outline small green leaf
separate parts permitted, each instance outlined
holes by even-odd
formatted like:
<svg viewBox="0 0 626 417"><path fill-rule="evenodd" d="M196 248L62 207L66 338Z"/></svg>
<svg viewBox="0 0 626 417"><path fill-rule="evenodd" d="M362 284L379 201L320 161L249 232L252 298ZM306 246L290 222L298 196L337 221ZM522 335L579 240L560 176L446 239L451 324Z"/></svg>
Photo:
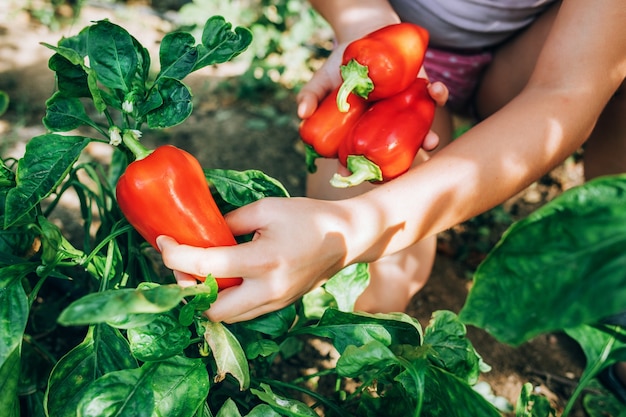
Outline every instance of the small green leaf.
<svg viewBox="0 0 626 417"><path fill-rule="evenodd" d="M164 36L161 43L159 55L161 68L156 80L162 77L167 77L181 80L187 76L193 69L198 57L198 52L195 46L195 40L193 36L186 32L172 32Z"/></svg>
<svg viewBox="0 0 626 417"><path fill-rule="evenodd" d="M234 31L231 30L232 24L226 22L224 18L220 16L214 16L208 19L203 30L202 39L202 44L197 46L198 52L198 60L194 68L194 71L206 66L222 63L229 61L246 50L252 41L252 32L246 28L240 27L236 27Z"/></svg>
<svg viewBox="0 0 626 417"><path fill-rule="evenodd" d="M162 129L174 126L183 122L192 112L193 105L191 92L187 86L180 81L172 78L164 78L160 79L159 84L155 87L163 102L159 107L146 114L147 122L150 128L157 129ZM155 102L152 98L149 102Z"/></svg>
<svg viewBox="0 0 626 417"><path fill-rule="evenodd" d="M260 171L256 170L239 171L219 169L210 169L205 171L205 175L208 181L215 189L222 202L220 209L226 212L238 207L245 205L265 197L288 197L289 193L280 182Z"/></svg>
<svg viewBox="0 0 626 417"><path fill-rule="evenodd" d="M275 394L272 390L270 386L261 382L260 387L263 391L252 388L249 391L268 404L276 411L282 415L290 417L319 417L319 415L306 405L300 401Z"/></svg>
<svg viewBox="0 0 626 417"><path fill-rule="evenodd" d="M48 65L49 68L56 73L57 87L60 92L67 97L90 97L90 92L87 79L87 73L83 67L82 63L73 63L65 57L58 53L52 56L49 60Z"/></svg>
<svg viewBox="0 0 626 417"><path fill-rule="evenodd" d="M285 335L293 325L296 318L296 311L295 306L292 304L279 310L256 318L248 321L242 322L241 325L247 329L272 336L272 337L277 338Z"/></svg>
<svg viewBox="0 0 626 417"><path fill-rule="evenodd" d="M96 72L98 80L106 87L113 89L118 89L126 93L132 89L132 81L136 73L138 64L138 52L135 48L136 44L130 34L121 27L102 19L89 28L87 48L90 67Z"/></svg>
<svg viewBox="0 0 626 417"><path fill-rule="evenodd" d="M17 187L11 189L7 195L4 227L7 228L15 223L33 209L39 202L50 194L64 179L90 140L86 138L77 136L62 136L54 134L46 134L31 139L26 146L25 156L19 160L17 174Z"/></svg>
<svg viewBox="0 0 626 417"><path fill-rule="evenodd" d="M175 284L170 284L147 289L139 288L114 289L96 293L89 294L71 303L60 315L58 320L60 324L68 326L101 323L111 321L115 322L125 315L132 314L160 313L168 311L177 306L184 297L212 290L202 284L183 288Z"/></svg>
<svg viewBox="0 0 626 417"><path fill-rule="evenodd" d="M431 321L424 331L424 345L428 344L432 349L431 359L439 366L454 374L472 385L477 382L481 371L488 371L489 367L483 363L481 358L474 348L471 342L467 337L466 327L452 311L434 311Z"/></svg>
<svg viewBox="0 0 626 417"><path fill-rule="evenodd" d="M375 340L380 342L387 346L394 344L406 344L418 346L421 344L421 327L418 321L403 313L376 314L340 312L334 309L327 309L317 325L295 330L291 334L310 334L331 339L336 349L341 353L350 345L361 346Z"/></svg>
<svg viewBox="0 0 626 417"><path fill-rule="evenodd" d="M336 274L324 284L324 289L334 297L337 303L337 308L341 311L349 312L353 311L355 303L358 298L368 286L370 281L369 268L369 264L363 263L351 265L343 269Z"/></svg>
<svg viewBox="0 0 626 417"><path fill-rule="evenodd" d="M223 323L206 322L204 337L210 347L217 366L217 374L214 379L216 383L222 381L228 372L239 382L239 386L242 391L248 388L250 383L250 372L246 356L239 342Z"/></svg>
<svg viewBox="0 0 626 417"><path fill-rule="evenodd" d="M373 340L359 347L353 345L347 346L337 362L336 369L338 374L343 377L357 377L365 373L367 369L381 370L393 364L399 364L399 360L389 348L376 340Z"/></svg>
<svg viewBox="0 0 626 417"><path fill-rule="evenodd" d="M187 327L182 327L172 312L167 312L156 316L156 318L144 326L135 327L127 329L127 334L132 354L139 360L145 362L163 360L181 353L190 344L191 332Z"/></svg>
<svg viewBox="0 0 626 417"><path fill-rule="evenodd" d="M77 128L83 125L93 126L94 124L86 113L83 105L78 98L65 95L63 92L59 91L46 101L46 114L43 119L43 123L50 131L57 132L66 132Z"/></svg>

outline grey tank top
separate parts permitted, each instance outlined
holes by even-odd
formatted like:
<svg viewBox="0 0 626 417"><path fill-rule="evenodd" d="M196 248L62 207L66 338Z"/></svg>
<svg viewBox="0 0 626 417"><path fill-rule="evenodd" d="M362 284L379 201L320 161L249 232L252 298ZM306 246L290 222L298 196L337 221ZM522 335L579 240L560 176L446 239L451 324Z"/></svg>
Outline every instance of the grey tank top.
<svg viewBox="0 0 626 417"><path fill-rule="evenodd" d="M431 45L438 47L460 49L477 49L495 46L526 27L535 20L537 16L557 0L390 0L390 3L402 20L417 24L429 30Z"/></svg>

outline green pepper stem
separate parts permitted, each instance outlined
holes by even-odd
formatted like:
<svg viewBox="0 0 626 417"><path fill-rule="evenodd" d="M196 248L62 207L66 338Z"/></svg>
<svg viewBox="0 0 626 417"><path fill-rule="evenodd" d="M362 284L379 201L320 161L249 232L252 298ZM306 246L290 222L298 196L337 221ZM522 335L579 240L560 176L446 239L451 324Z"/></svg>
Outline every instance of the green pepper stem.
<svg viewBox="0 0 626 417"><path fill-rule="evenodd" d="M148 156L152 151L147 148L136 139L132 134L128 134L125 132L122 136L122 140L124 144L133 154L136 158L136 160L141 160Z"/></svg>
<svg viewBox="0 0 626 417"><path fill-rule="evenodd" d="M366 181L383 181L382 172L379 166L361 155L350 155L347 159L347 167L353 174L344 177L337 173L334 174L329 183L334 187L339 188L347 188L358 185Z"/></svg>
<svg viewBox="0 0 626 417"><path fill-rule="evenodd" d="M347 112L350 107L348 100L349 94L353 93L366 99L371 91L374 89L374 85L368 74L368 67L360 64L356 60L352 59L346 64L341 66L341 74L343 81L337 94L337 106L340 112Z"/></svg>
<svg viewBox="0 0 626 417"><path fill-rule="evenodd" d="M316 159L321 158L321 155L315 151L315 150L312 146L307 144L305 147L305 162L309 173L315 173L317 170L316 162L315 164Z"/></svg>

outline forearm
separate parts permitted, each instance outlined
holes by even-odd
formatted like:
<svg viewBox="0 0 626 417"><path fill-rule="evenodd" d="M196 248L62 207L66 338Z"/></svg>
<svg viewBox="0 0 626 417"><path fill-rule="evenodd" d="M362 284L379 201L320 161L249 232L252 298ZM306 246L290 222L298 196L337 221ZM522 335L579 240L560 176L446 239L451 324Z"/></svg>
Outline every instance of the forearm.
<svg viewBox="0 0 626 417"><path fill-rule="evenodd" d="M344 1L324 0L311 0L310 3L330 25L333 29L338 43L349 42L383 26L390 24L399 22L398 16L386 0L348 0Z"/></svg>
<svg viewBox="0 0 626 417"><path fill-rule="evenodd" d="M486 211L516 194L566 158L580 146L588 136L602 107L599 101L595 111L577 103L591 103L585 92L548 92L537 88L523 93L500 111L436 154L432 159L393 181L348 202L352 209L354 245L349 244L347 260L370 261L404 248L430 235L440 232L476 215Z"/></svg>

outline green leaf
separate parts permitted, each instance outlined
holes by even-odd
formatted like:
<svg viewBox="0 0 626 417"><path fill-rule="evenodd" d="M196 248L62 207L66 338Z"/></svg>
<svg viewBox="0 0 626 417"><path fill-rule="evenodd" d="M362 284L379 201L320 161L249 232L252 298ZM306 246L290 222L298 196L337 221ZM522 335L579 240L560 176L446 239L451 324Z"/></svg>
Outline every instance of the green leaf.
<svg viewBox="0 0 626 417"><path fill-rule="evenodd" d="M223 323L204 322L205 330L204 337L210 347L217 366L217 374L214 379L216 383L221 381L225 378L227 373L231 374L239 383L240 390L244 390L248 388L250 383L250 373L246 356L239 342Z"/></svg>
<svg viewBox="0 0 626 417"><path fill-rule="evenodd" d="M626 297L626 185L626 175L598 178L567 191L526 218L514 224L479 267L475 275L475 282L460 315L461 320L485 329L500 341L517 345L539 334L592 322L623 310Z"/></svg>
<svg viewBox="0 0 626 417"><path fill-rule="evenodd" d="M4 366L5 361L14 353L21 343L28 319L29 311L29 305L27 296L22 285L22 278L35 270L35 264L27 263L23 263L0 268L0 367Z"/></svg>
<svg viewBox="0 0 626 417"><path fill-rule="evenodd" d="M19 400L18 394L20 375L21 351L21 345L29 314L29 306L26 294L22 285L22 278L34 270L34 264L18 264L0 268L0 395L0 415L10 417L19 416Z"/></svg>
<svg viewBox="0 0 626 417"><path fill-rule="evenodd" d="M235 402L231 398L227 398L226 400L218 412L216 417L241 417L241 413L239 411Z"/></svg>
<svg viewBox="0 0 626 417"><path fill-rule="evenodd" d="M125 93L129 92L132 88L132 81L136 73L138 64L138 56L132 36L123 28L105 20L101 20L89 28L88 36L87 51L89 58L89 65L96 72L98 80L106 87L113 89L118 89Z"/></svg>
<svg viewBox="0 0 626 417"><path fill-rule="evenodd" d="M174 126L183 122L192 112L193 105L191 92L187 86L180 81L173 78L164 78L160 79L159 84L155 86L163 102L159 107L146 114L147 122L150 128L157 129L162 129ZM154 99L150 99L150 103L154 103Z"/></svg>
<svg viewBox="0 0 626 417"><path fill-rule="evenodd" d="M424 333L424 345L430 345L432 349L431 359L439 366L448 371L472 385L477 382L481 371L485 371L490 370L488 366L484 365L481 358L474 348L471 342L467 337L466 327L460 321L454 312L447 311L435 311L431 320Z"/></svg>
<svg viewBox="0 0 626 417"><path fill-rule="evenodd" d="M252 360L258 357L268 357L280 351L280 347L275 341L266 339L260 339L255 341L247 343L245 346L245 354L248 359Z"/></svg>
<svg viewBox="0 0 626 417"><path fill-rule="evenodd" d="M142 288L133 288L115 289L89 294L71 303L60 315L58 320L60 324L68 326L101 323L110 321L115 322L129 314L163 313L170 310L178 305L185 297L212 290L203 284L183 288L175 284L168 284L146 289Z"/></svg>
<svg viewBox="0 0 626 417"><path fill-rule="evenodd" d="M191 333L189 329L180 325L177 319L171 311L163 314L158 314L155 319L148 324L139 327L129 328L127 334L132 354L140 361L152 361L163 360L181 353L190 344Z"/></svg>
<svg viewBox="0 0 626 417"><path fill-rule="evenodd" d="M7 417L20 417L20 402L18 393L20 378L20 369L21 357L19 347L16 347L13 351L8 354L0 367L0 415Z"/></svg>
<svg viewBox="0 0 626 417"><path fill-rule="evenodd" d="M66 132L77 128L82 125L95 126L94 122L90 118L85 111L84 106L78 98L65 95L66 94L60 91L54 94L51 98L46 101L46 113L42 121L46 128L54 132Z"/></svg>
<svg viewBox="0 0 626 417"><path fill-rule="evenodd" d="M187 76L193 69L198 57L198 52L195 46L195 40L193 36L186 32L172 32L164 36L161 43L159 55L161 68L156 80L162 77L167 77L181 80Z"/></svg>
<svg viewBox="0 0 626 417"><path fill-rule="evenodd" d="M154 394L155 407L153 417L179 417L192 416L202 405L205 401L210 389L210 382L205 363L200 359L193 359L180 356L175 356L159 363L158 367L153 376L152 383Z"/></svg>
<svg viewBox="0 0 626 417"><path fill-rule="evenodd" d="M260 404L252 409L245 417L281 417L282 415L277 412L270 406L266 404ZM226 417L227 415L221 416ZM218 413L218 417L220 417L219 415Z"/></svg>
<svg viewBox="0 0 626 417"><path fill-rule="evenodd" d="M341 311L349 312L353 311L356 301L369 284L370 279L369 270L369 264L363 263L351 265L343 269L336 274L324 284L324 289L333 296L337 303L337 308Z"/></svg>
<svg viewBox="0 0 626 417"><path fill-rule="evenodd" d="M83 342L73 349L57 362L50 376L45 396L47 404L48 415L58 417L75 417L77 407L91 383L100 377L114 371L137 368L137 364L131 354L125 338L116 330L107 325L97 325L90 328Z"/></svg>
<svg viewBox="0 0 626 417"><path fill-rule="evenodd" d="M33 209L39 202L50 194L64 179L90 140L87 138L75 136L62 136L54 134L46 134L32 138L27 144L24 157L19 160L17 174L17 187L11 189L7 195L4 227L7 228L15 223Z"/></svg>
<svg viewBox="0 0 626 417"><path fill-rule="evenodd" d="M140 368L110 372L90 384L85 391L77 407L78 415L82 417L151 417L154 409L154 392L152 388L153 375L157 368L155 364L147 363Z"/></svg>
<svg viewBox="0 0 626 417"><path fill-rule="evenodd" d="M222 63L229 61L246 50L252 41L252 32L246 28L240 27L236 27L234 31L231 30L232 24L226 22L224 18L220 16L213 16L207 20L204 27L202 37L202 44L197 46L198 52L198 60L194 68L194 71L206 66Z"/></svg>
<svg viewBox="0 0 626 417"><path fill-rule="evenodd" d="M522 390L515 409L515 417L546 417L555 416L554 411L550 405L550 402L547 397L539 395L533 393L533 387L531 383L526 383L522 386Z"/></svg>
<svg viewBox="0 0 626 417"><path fill-rule="evenodd" d="M493 417L501 417L500 412L469 385L441 368L430 366L426 368L425 383L425 393L423 407L426 416L431 417L465 417L470 416Z"/></svg>
<svg viewBox="0 0 626 417"><path fill-rule="evenodd" d="M52 56L48 62L48 67L56 73L57 87L60 92L67 97L90 97L90 92L87 77L87 73L83 67L82 63L74 63L58 53Z"/></svg>
<svg viewBox="0 0 626 417"><path fill-rule="evenodd" d="M265 197L288 197L289 193L280 182L260 171L256 170L239 171L219 169L210 169L204 171L208 182L214 187L218 194L225 204L220 204L220 209L226 212L245 205Z"/></svg>
<svg viewBox="0 0 626 417"><path fill-rule="evenodd" d="M282 309L256 318L248 321L242 322L241 325L247 329L269 335L275 338L281 337L286 334L294 323L296 316L296 310L293 304Z"/></svg>
<svg viewBox="0 0 626 417"><path fill-rule="evenodd" d="M344 377L355 378L366 372L368 369L381 370L395 364L399 364L399 360L396 356L388 347L376 340L373 340L359 347L352 345L347 346L337 362L336 368L338 375Z"/></svg>
<svg viewBox="0 0 626 417"><path fill-rule="evenodd" d="M262 383L261 382L260 387L263 391L252 388L249 391L268 404L281 415L292 417L318 417L320 416L305 404L295 399L284 397L274 393L269 385Z"/></svg>
<svg viewBox="0 0 626 417"><path fill-rule="evenodd" d="M380 342L386 346L393 344L408 344L417 346L421 345L421 326L416 320L405 314L401 313L378 314L356 313L348 313L328 308L316 326L310 326L293 331L292 334L310 334L331 339L336 349L341 353L350 345L361 346L375 340Z"/></svg>

